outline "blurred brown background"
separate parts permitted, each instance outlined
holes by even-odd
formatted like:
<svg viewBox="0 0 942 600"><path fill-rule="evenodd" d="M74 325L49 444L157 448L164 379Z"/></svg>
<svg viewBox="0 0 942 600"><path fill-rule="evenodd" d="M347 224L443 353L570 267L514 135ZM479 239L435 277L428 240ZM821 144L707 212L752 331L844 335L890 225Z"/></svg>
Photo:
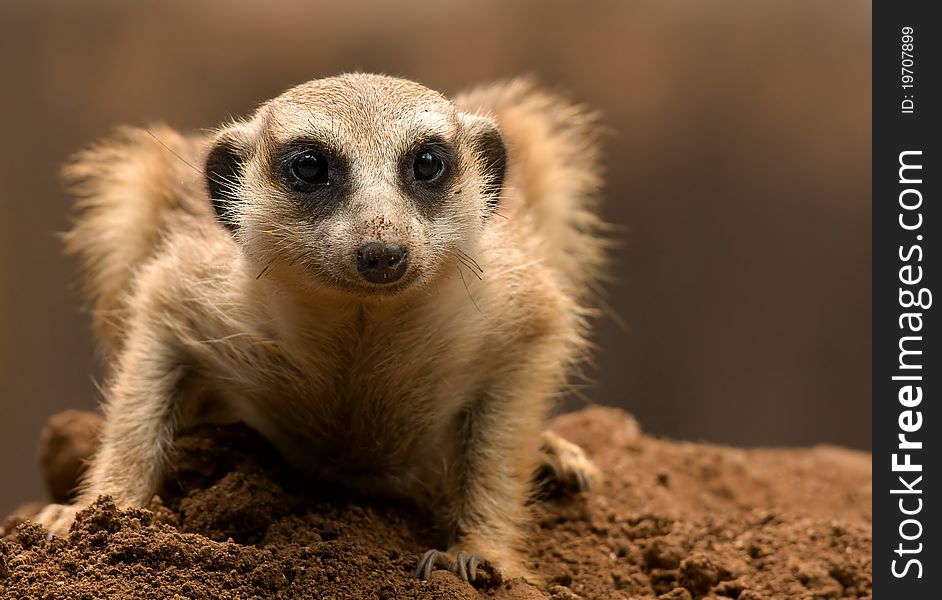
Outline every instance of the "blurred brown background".
<svg viewBox="0 0 942 600"><path fill-rule="evenodd" d="M74 263L62 257L55 233L67 228L70 206L56 173L68 155L121 123L142 124L160 120L183 129L212 127L299 82L352 69L399 74L450 94L474 83L529 73L602 111L611 134L607 137L607 218L620 226L622 243L608 300L628 326L606 319L597 326L598 357L592 385L580 391L591 401L625 407L637 415L645 428L658 434L742 445L794 445L824 442L867 448L870 442L870 298L871 4L858 1L665 1L586 3L534 0L523 2L350 2L341 3L216 1L206 2L7 2L0 4L0 482L0 514L41 495L35 456L37 432L49 414L67 407L94 407L98 398L92 377L101 373L74 287Z"/></svg>

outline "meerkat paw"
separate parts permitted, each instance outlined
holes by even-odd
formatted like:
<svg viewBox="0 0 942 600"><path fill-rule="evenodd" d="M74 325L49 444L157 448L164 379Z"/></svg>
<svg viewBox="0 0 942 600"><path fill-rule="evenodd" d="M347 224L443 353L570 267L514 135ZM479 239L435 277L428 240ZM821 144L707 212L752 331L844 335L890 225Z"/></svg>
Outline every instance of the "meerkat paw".
<svg viewBox="0 0 942 600"><path fill-rule="evenodd" d="M473 583L477 578L477 570L483 559L476 554L459 551L454 558L450 553L430 549L422 557L413 576L419 579L428 579L435 568L440 568L450 571L466 581Z"/></svg>
<svg viewBox="0 0 942 600"><path fill-rule="evenodd" d="M434 569L438 568L449 571L469 583L484 581L486 587L492 587L504 580L519 578L531 579L531 575L513 551L505 551L495 546L485 547L484 551L471 551L470 547L483 547L473 544L459 544L445 552L433 549L424 552L413 575L419 579L428 579Z"/></svg>
<svg viewBox="0 0 942 600"><path fill-rule="evenodd" d="M40 511L36 517L32 520L40 524L48 530L50 538L51 536L65 537L68 533L78 511L85 507L77 504L50 504Z"/></svg>
<svg viewBox="0 0 942 600"><path fill-rule="evenodd" d="M593 485L597 485L601 479L599 469L588 457L583 449L577 445L564 439L551 431L544 431L542 435L541 458L541 464L537 473L537 479L543 487L550 488L569 493L580 493L589 491Z"/></svg>

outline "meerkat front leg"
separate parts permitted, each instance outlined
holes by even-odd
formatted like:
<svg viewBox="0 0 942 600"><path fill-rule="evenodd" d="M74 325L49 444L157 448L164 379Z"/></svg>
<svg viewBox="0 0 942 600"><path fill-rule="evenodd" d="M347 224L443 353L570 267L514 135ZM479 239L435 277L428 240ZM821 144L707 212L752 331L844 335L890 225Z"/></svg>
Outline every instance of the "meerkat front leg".
<svg viewBox="0 0 942 600"><path fill-rule="evenodd" d="M141 506L150 501L160 481L180 415L179 392L184 370L173 348L170 338L153 326L139 325L130 332L118 361L118 366L108 391L104 411L105 417L100 447L80 485L80 492L74 504L68 505L51 504L35 518L54 535L63 535L67 533L78 511L94 502L101 495L110 495L119 506Z"/></svg>
<svg viewBox="0 0 942 600"><path fill-rule="evenodd" d="M543 424L545 395L531 389L511 391L506 385L479 396L462 414L454 455L446 473L445 502L447 524L451 538L447 553L431 549L421 558L415 576L426 579L434 567L443 567L470 581L474 581L477 564L485 559L499 569L505 578L526 577L530 575L521 555L522 527L528 517L527 501L530 496L532 474L539 461L540 432Z"/></svg>

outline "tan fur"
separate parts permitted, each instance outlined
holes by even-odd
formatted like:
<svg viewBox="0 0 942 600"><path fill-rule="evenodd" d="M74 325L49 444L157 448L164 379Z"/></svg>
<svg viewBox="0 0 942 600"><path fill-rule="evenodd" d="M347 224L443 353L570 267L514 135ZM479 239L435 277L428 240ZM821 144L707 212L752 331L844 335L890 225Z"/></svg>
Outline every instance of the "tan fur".
<svg viewBox="0 0 942 600"><path fill-rule="evenodd" d="M128 129L79 157L66 172L77 181L81 212L67 245L82 257L97 330L111 360L101 451L92 462L76 506L51 506L38 518L57 533L66 531L77 509L108 493L122 505L145 505L157 489L175 430L213 414L246 422L270 439L291 463L323 480L368 492L406 496L434 507L452 538L450 552L472 552L495 563L509 577L529 575L519 553L530 479L541 460L540 444L557 447L555 469L571 474L558 460L584 460L564 442L541 434L551 402L586 349L587 286L593 281L603 258L595 206L599 177L592 121L583 111L521 82L482 88L451 101L414 83L376 75L356 74L309 82L263 105L250 120L235 122L204 138L186 138L166 128L148 132ZM346 153L354 181L341 209L320 220L273 178L272 152L288 139L313 135L331 140ZM397 184L397 157L429 131L455 146L454 179L432 208L423 208ZM401 283L371 287L358 278L352 257L360 244L370 240L408 245L412 261ZM232 183L238 199L220 204L233 212L232 232L217 221L200 170L211 148L238 147L240 174ZM507 149L507 171L496 214L489 215L483 200L493 177L474 143L496 122Z"/></svg>

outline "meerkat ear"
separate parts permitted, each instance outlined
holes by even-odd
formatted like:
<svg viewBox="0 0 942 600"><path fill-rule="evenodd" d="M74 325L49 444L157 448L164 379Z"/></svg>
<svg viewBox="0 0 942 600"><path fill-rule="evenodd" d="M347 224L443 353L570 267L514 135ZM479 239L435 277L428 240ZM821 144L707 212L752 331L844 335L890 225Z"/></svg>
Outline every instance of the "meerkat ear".
<svg viewBox="0 0 942 600"><path fill-rule="evenodd" d="M485 180L482 191L485 197L487 211L486 216L490 215L498 206L505 175L507 159L507 152L502 135L496 123L489 118L476 115L465 115L465 125L471 139L471 146L477 154L482 167Z"/></svg>
<svg viewBox="0 0 942 600"><path fill-rule="evenodd" d="M208 153L204 170L211 201L218 219L227 229L234 230L236 225L235 221L234 206L238 199L238 187L246 159L249 140L247 127L240 123L229 126L218 133Z"/></svg>

